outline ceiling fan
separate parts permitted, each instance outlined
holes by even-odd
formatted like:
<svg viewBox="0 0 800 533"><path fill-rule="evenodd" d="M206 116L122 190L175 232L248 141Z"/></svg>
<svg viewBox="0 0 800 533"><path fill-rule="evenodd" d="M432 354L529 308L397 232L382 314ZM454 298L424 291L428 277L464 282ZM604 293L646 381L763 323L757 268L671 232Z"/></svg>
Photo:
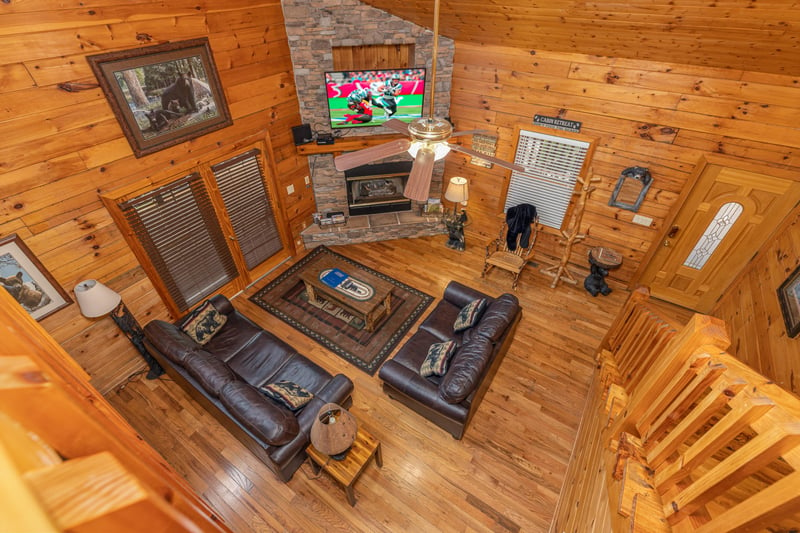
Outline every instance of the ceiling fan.
<svg viewBox="0 0 800 533"><path fill-rule="evenodd" d="M408 136L408 139L398 139L335 157L334 164L337 171L344 171L392 156L407 152L415 159L404 191L404 196L413 200L426 201L428 197L435 161L442 159L452 150L482 159L512 170L525 171L524 167L448 142L451 138L483 132L486 130L471 130L454 132L451 124L445 119L434 115L434 98L436 83L436 62L438 54L438 33L440 0L434 0L434 33L432 61L432 95L428 117L417 118L408 124L398 119L391 119L385 122L383 126Z"/></svg>

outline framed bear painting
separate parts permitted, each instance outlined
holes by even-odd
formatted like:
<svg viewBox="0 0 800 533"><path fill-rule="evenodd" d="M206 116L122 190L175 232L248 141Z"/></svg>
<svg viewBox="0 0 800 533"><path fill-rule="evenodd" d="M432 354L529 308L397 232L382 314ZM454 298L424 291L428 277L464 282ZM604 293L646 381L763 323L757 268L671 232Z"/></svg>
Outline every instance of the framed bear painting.
<svg viewBox="0 0 800 533"><path fill-rule="evenodd" d="M189 40L89 56L87 59L136 157L141 157L233 124L219 80L207 38Z"/></svg>
<svg viewBox="0 0 800 533"><path fill-rule="evenodd" d="M68 305L73 301L16 233L0 238L0 284L34 319L39 320Z"/></svg>

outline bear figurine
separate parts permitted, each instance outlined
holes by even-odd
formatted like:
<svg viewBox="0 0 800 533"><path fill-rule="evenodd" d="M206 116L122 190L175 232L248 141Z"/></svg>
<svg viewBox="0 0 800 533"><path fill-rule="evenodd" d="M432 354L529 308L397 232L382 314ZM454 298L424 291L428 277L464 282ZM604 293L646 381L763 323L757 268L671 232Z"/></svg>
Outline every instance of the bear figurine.
<svg viewBox="0 0 800 533"><path fill-rule="evenodd" d="M584 288L595 298L598 294L606 295L610 294L612 290L605 281L605 277L609 271L595 264L591 264L591 274L584 279Z"/></svg>

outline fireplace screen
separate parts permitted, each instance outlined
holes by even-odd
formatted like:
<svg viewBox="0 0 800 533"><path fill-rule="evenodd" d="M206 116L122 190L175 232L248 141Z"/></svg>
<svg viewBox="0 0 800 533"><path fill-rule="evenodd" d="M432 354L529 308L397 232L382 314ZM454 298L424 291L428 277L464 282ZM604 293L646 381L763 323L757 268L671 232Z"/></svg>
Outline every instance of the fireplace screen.
<svg viewBox="0 0 800 533"><path fill-rule="evenodd" d="M403 200L404 183L403 177L381 177L379 178L374 178L354 179L349 183L351 191L353 205L363 205L369 203Z"/></svg>
<svg viewBox="0 0 800 533"><path fill-rule="evenodd" d="M405 186L410 170L411 162L393 162L381 164L361 166L345 173L346 180L349 212L350 216L400 211L406 211L411 209L411 201L403 196Z"/></svg>

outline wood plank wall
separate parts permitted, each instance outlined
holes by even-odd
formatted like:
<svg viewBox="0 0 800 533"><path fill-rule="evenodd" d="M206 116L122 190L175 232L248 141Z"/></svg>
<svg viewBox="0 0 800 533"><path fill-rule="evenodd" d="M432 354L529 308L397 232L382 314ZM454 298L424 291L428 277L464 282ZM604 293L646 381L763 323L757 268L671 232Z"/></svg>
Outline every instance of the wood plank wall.
<svg viewBox="0 0 800 533"><path fill-rule="evenodd" d="M792 77L731 70L469 44L458 41L456 47L450 114L458 130L484 126L499 133L498 157L512 159L517 140L511 138L516 124L531 124L535 113L582 122L582 133L600 140L592 165L595 176L602 178L589 202L582 226L590 234L586 241L575 249L573 262L586 266L586 249L603 243L621 251L626 261L613 275L623 281L630 281L640 261L657 234L676 197L703 153L718 152L763 164L800 169L800 129L800 80ZM499 193L505 188L508 172L496 167L488 171L466 163L466 158L455 156L447 158L446 176L463 175L471 179L469 212L474 221L469 231L492 237L498 224L495 216L503 210ZM650 228L631 223L634 212L608 207L608 201L622 169L636 165L650 168L654 181L638 214L654 219ZM546 254L559 257L561 252L553 237L541 247Z"/></svg>
<svg viewBox="0 0 800 533"><path fill-rule="evenodd" d="M623 253L623 266L610 275L621 283L631 283L644 255L655 242L676 199L703 153L722 153L761 165L768 174L770 165L800 172L800 79L789 76L742 71L472 44L456 41L450 115L458 130L486 127L499 133L497 157L513 160L517 140L512 138L516 124L531 124L535 113L582 122L582 133L599 139L592 165L595 176L602 179L589 201L581 227L589 236L572 250L573 271L584 276L588 247L607 245ZM800 251L796 224L788 228L780 242L761 255L763 265L750 267L747 284L763 284L760 294L741 297L773 325L765 335L751 319L749 332L760 331L762 345L768 335L770 349L762 349L753 367L797 392L797 377L791 378L790 351L797 360L798 341L781 340L772 295ZM460 175L470 178L469 214L473 222L467 229L467 246L481 246L496 235L503 207L501 193L507 185L508 172L496 167L488 170L470 164L462 156L448 156L445 177ZM632 223L633 212L607 206L620 171L631 166L649 167L654 181L638 214L654 219L649 228ZM537 257L546 267L562 254L556 235L546 234L540 243ZM742 302L731 293L720 306L721 317L728 320ZM788 254L778 267L775 263L777 251ZM742 281L735 292L743 295Z"/></svg>
<svg viewBox="0 0 800 533"><path fill-rule="evenodd" d="M236 147L241 138L270 135L278 174L278 191L296 242L314 209L313 193L302 182L308 171L306 158L297 158L290 127L301 123L280 0L231 0L224 3L142 0L134 3L119 1L81 3L81 8L50 0L1 3L0 12L0 133L3 139L0 156L0 235L17 233L68 292L82 279L97 278L118 291L142 324L167 312L97 196L147 177L181 161L200 158L209 147ZM208 36L234 122L232 126L136 160L102 92L98 88L74 93L58 89L57 84L65 82L95 83L85 55ZM41 324L88 370L96 387L104 392L142 365L138 355L109 319L91 321L83 318L74 304L45 319ZM295 194L286 194L287 185L294 185Z"/></svg>
<svg viewBox="0 0 800 533"><path fill-rule="evenodd" d="M769 377L782 387L800 397L800 335L794 338L788 337L776 292L785 279L800 265L800 206L797 206L774 237L770 238L760 252L733 284L730 289L714 308L712 314L724 320L728 324L731 341L730 353L761 373Z"/></svg>

